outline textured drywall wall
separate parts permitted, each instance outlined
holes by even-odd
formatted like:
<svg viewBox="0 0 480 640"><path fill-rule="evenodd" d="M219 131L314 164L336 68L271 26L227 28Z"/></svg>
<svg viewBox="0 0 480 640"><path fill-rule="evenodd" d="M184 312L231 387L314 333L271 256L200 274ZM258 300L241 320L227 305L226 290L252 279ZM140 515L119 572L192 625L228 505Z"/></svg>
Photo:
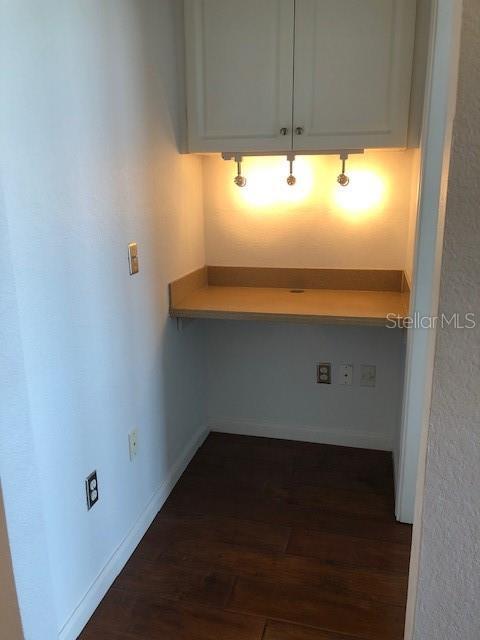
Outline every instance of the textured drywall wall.
<svg viewBox="0 0 480 640"><path fill-rule="evenodd" d="M406 264L411 197L414 150L404 151L371 151L359 156L351 156L347 164L347 171L351 177L351 184L344 189L335 182L342 166L337 156L299 157L294 166L297 182L295 187L287 187L288 164L284 158L245 158L243 166L248 185L242 190L232 184L236 169L233 162L226 162L217 156L210 156L203 159L204 180L206 247L208 263L218 265L305 267L316 268L371 268L404 269Z"/></svg>
<svg viewBox="0 0 480 640"><path fill-rule="evenodd" d="M451 327L438 331L425 480L418 590L414 626L414 640L477 640L480 636L480 618L478 614L478 604L480 597L480 401L480 324L475 330L457 330ZM480 8L477 0L464 0L464 11L458 98L449 183L439 312L447 314L473 312L480 322L480 220L479 216L480 184L478 178L480 167Z"/></svg>
<svg viewBox="0 0 480 640"><path fill-rule="evenodd" d="M267 436L391 450L395 434L398 427L402 385L402 370L403 336L401 331L381 328L345 327L274 323L232 322L212 322L208 324L209 383L208 410L210 426L216 429ZM360 364L375 364L377 368L377 385L373 388L360 386ZM316 367L318 362L331 362L333 366L333 385L316 384ZM341 385L340 367L341 363L352 363L354 367L354 384L350 386Z"/></svg>
<svg viewBox="0 0 480 640"><path fill-rule="evenodd" d="M57 629L61 629L111 556L155 494L194 433L204 425L203 356L199 325L190 326L181 334L168 318L167 282L204 264L201 160L177 154L183 109L181 63L175 52L181 44L178 2L149 0L85 0L81 2L14 0L0 3L0 94L9 98L0 100L0 157L5 208L10 234L11 259L24 361L25 384L30 406L29 422L38 481L14 464L17 449L7 439L15 424L6 424L2 449L5 503L22 617L39 620L37 628L29 627L28 640L49 640L55 636L40 624L38 592L24 599L27 575L35 585L42 565L36 560L26 567L17 551L29 524L31 536L39 534L28 497L39 491L45 535L43 550L52 579L44 578L45 611L51 583ZM86 511L84 479L94 468L98 471L100 500L91 512ZM133 278L128 275L127 244L135 239L139 243L140 273ZM135 426L139 433L139 453L134 463L129 462L127 433ZM22 487L27 480L33 484L27 497L13 486ZM17 513L22 511L24 522L18 522Z"/></svg>

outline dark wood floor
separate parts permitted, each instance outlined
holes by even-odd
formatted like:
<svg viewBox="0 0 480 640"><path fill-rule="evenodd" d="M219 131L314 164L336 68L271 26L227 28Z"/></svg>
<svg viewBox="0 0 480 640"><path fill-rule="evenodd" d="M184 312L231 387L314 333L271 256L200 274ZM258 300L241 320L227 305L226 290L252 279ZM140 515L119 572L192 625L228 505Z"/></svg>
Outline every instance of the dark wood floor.
<svg viewBox="0 0 480 640"><path fill-rule="evenodd" d="M391 455L381 452L212 433L190 464L165 505L83 633L81 640L398 640L402 639L411 535L410 527L396 523L393 514L393 487Z"/></svg>

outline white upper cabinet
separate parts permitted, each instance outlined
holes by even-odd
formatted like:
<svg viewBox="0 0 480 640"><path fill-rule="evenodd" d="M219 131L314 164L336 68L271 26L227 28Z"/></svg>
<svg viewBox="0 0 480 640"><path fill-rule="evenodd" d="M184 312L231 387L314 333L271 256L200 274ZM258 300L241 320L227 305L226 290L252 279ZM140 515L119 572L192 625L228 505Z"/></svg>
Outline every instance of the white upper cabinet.
<svg viewBox="0 0 480 640"><path fill-rule="evenodd" d="M407 138L415 22L415 0L296 0L295 24L294 111L294 149L315 150L378 147L406 147Z"/></svg>
<svg viewBox="0 0 480 640"><path fill-rule="evenodd" d="M314 151L406 146L415 24L416 0L185 0L188 131L189 152L241 151L245 152Z"/></svg>
<svg viewBox="0 0 480 640"><path fill-rule="evenodd" d="M293 50L294 30L294 0L190 0L186 0L185 5L188 120L189 151L280 151L291 147L292 135Z"/></svg>

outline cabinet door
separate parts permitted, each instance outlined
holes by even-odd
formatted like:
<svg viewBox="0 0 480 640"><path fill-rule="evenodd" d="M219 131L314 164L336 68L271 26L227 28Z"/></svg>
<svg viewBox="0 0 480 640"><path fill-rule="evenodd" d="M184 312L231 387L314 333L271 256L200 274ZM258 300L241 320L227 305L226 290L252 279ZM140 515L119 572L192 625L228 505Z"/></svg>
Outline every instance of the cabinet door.
<svg viewBox="0 0 480 640"><path fill-rule="evenodd" d="M292 137L293 51L294 25L294 0L185 0L187 90L189 151L270 151L291 149Z"/></svg>
<svg viewBox="0 0 480 640"><path fill-rule="evenodd" d="M328 150L382 147L406 147L415 23L415 0L296 0L294 92L294 149Z"/></svg>

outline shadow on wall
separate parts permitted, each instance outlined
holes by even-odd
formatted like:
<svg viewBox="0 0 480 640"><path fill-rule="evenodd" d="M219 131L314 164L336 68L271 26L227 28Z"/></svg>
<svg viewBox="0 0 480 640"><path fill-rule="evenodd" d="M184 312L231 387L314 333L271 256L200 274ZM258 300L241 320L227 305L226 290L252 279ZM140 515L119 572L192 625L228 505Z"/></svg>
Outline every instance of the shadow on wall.
<svg viewBox="0 0 480 640"><path fill-rule="evenodd" d="M137 0L131 5L138 28L140 43L143 48L142 58L145 62L144 68L145 72L139 83L145 112L149 112L156 124L155 128L157 133L169 122L169 133L173 135L177 152L180 153L186 151L186 121L184 64L184 18L183 3L175 0L160 3L155 0ZM175 24L175 29L165 29L165 25ZM161 111L163 118L161 122L157 119ZM158 95L162 97L159 105ZM172 65L172 53L175 57Z"/></svg>

